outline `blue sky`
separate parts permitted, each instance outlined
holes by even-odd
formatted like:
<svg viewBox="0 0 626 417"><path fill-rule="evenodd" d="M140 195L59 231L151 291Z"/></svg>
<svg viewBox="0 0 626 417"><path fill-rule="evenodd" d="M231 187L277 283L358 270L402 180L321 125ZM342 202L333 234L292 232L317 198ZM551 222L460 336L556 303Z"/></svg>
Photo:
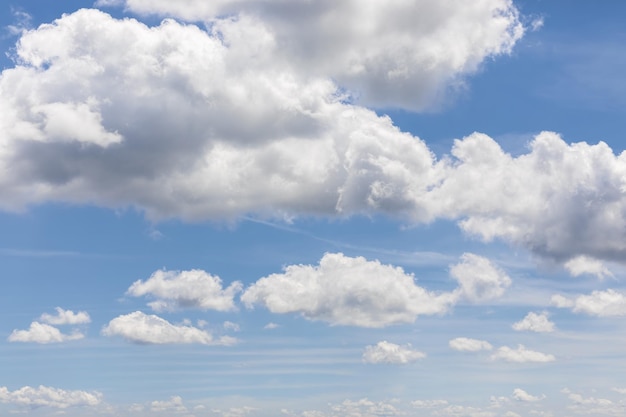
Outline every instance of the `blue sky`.
<svg viewBox="0 0 626 417"><path fill-rule="evenodd" d="M507 1L352 1L178 1L117 0L46 2L29 0L1 5L0 150L0 253L4 289L0 294L0 414L93 416L344 417L412 416L495 417L591 415L621 416L626 405L625 359L626 157L622 135L625 117L624 5L615 2Z"/></svg>

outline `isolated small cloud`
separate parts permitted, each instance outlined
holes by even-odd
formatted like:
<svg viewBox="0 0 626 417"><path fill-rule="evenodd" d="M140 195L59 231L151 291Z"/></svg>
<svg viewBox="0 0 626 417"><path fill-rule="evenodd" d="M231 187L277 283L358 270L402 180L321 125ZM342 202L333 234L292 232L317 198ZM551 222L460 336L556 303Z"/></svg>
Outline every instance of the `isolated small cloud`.
<svg viewBox="0 0 626 417"><path fill-rule="evenodd" d="M519 401L524 402L536 402L541 400L546 397L544 396L540 397L534 396L519 388L515 388L513 392L513 398Z"/></svg>
<svg viewBox="0 0 626 417"><path fill-rule="evenodd" d="M70 391L41 385L37 388L26 386L14 391L9 391L7 387L0 387L0 402L17 405L30 408L49 407L53 408L64 409L71 407L84 406L98 406L102 401L102 394L98 392L91 392L76 390Z"/></svg>
<svg viewBox="0 0 626 417"><path fill-rule="evenodd" d="M371 364L405 364L413 362L426 357L425 353L413 349L410 344L402 345L402 346L385 341L381 341L375 345L371 345L366 347L362 357L363 362Z"/></svg>
<svg viewBox="0 0 626 417"><path fill-rule="evenodd" d="M223 327L225 330L229 330L234 332L238 332L240 331L240 327L239 324L230 321L226 321L223 323Z"/></svg>
<svg viewBox="0 0 626 417"><path fill-rule="evenodd" d="M195 327L182 325L175 325L155 315L147 315L139 311L137 311L126 315L122 315L112 320L103 328L102 333L105 336L120 336L131 342L139 344L193 344L216 345L231 345L236 343L236 339L226 336L216 339L208 332Z"/></svg>
<svg viewBox="0 0 626 417"><path fill-rule="evenodd" d="M460 295L470 301L479 303L497 298L503 295L507 287L511 285L511 280L506 273L495 266L486 258L470 253L464 253L461 258L461 262L453 266L450 271L450 275L458 281L460 286L458 291Z"/></svg>
<svg viewBox="0 0 626 417"><path fill-rule="evenodd" d="M507 346L503 346L497 349L491 356L491 360L502 360L507 362L524 363L532 363L530 362L541 363L551 362L556 359L554 355L539 352L527 349L526 347L520 344L517 349L513 349Z"/></svg>
<svg viewBox="0 0 626 417"><path fill-rule="evenodd" d="M183 413L188 411L185 405L184 407L182 398L179 396L172 396L169 400L163 401L152 401L149 407L151 412Z"/></svg>
<svg viewBox="0 0 626 417"><path fill-rule="evenodd" d="M55 327L35 321L30 324L29 330L14 330L9 336L7 341L11 342L37 343L42 344L59 343L69 341L83 339L85 335L78 331L75 331L70 334L65 334Z"/></svg>
<svg viewBox="0 0 626 417"><path fill-rule="evenodd" d="M39 319L43 322L53 325L64 325L68 324L73 325L90 323L91 319L88 313L84 311L80 311L76 313L70 310L65 310L57 306L55 309L57 313L56 315L51 315L47 313L42 314Z"/></svg>
<svg viewBox="0 0 626 417"><path fill-rule="evenodd" d="M552 304L561 308L569 308L575 313L581 313L593 316L602 317L620 317L626 315L626 296L622 293L611 289L603 291L597 290L588 295L580 295L572 299L558 294L553 295L551 299Z"/></svg>
<svg viewBox="0 0 626 417"><path fill-rule="evenodd" d="M488 351L493 349L492 345L486 341L468 338L463 337L459 337L449 341L449 346L453 349L459 351L477 352L478 351L486 350Z"/></svg>
<svg viewBox="0 0 626 417"><path fill-rule="evenodd" d="M268 330L272 330L281 327L277 323L271 322L264 326L264 329Z"/></svg>
<svg viewBox="0 0 626 417"><path fill-rule="evenodd" d="M528 331L544 333L547 332L554 332L555 328L555 324L548 319L549 315L546 311L539 314L533 312L529 312L522 320L513 324L512 328L517 331Z"/></svg>
<svg viewBox="0 0 626 417"><path fill-rule="evenodd" d="M415 284L414 275L405 273L402 268L382 264L378 261L369 261L362 257L348 257L340 253L326 253L320 261L318 266L306 265L295 265L287 266L282 274L275 274L260 279L245 290L240 299L250 308L256 305L262 305L274 313L299 313L307 319L327 321L332 325L349 325L374 328L403 323L412 323L418 315L430 315L445 313L456 299L451 293L438 294L427 290Z"/></svg>
<svg viewBox="0 0 626 417"><path fill-rule="evenodd" d="M612 388L612 391L617 392L621 394L626 394L626 388L619 388L616 387Z"/></svg>
<svg viewBox="0 0 626 417"><path fill-rule="evenodd" d="M572 276L577 277L584 274L593 275L601 279L607 277L613 277L613 273L605 266L603 262L588 256L582 255L571 259L564 264L564 267Z"/></svg>
<svg viewBox="0 0 626 417"><path fill-rule="evenodd" d="M135 297L146 296L156 298L156 300L147 304L156 311L172 310L184 308L195 308L205 310L231 311L236 309L233 298L237 293L241 291L242 285L239 281L235 281L231 285L224 289L220 278L209 274L202 270L172 271L158 270L152 274L148 280L144 281L139 280L133 283L127 291L127 294Z"/></svg>

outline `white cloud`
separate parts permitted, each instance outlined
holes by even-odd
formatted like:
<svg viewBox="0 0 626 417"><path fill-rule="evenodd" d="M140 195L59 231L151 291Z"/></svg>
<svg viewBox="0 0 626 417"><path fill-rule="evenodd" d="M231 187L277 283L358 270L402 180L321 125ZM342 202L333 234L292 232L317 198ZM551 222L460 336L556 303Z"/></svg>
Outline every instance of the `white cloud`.
<svg viewBox="0 0 626 417"><path fill-rule="evenodd" d="M439 416L462 417L495 417L497 414L491 411L486 411L479 408L467 406L457 405L450 405L442 409L435 411L432 415Z"/></svg>
<svg viewBox="0 0 626 417"><path fill-rule="evenodd" d="M193 344L218 345L231 345L236 343L236 339L226 336L216 339L208 332L195 327L182 325L181 326L175 325L155 315L147 315L138 311L129 314L118 316L109 322L102 330L102 334L106 336L120 336L131 342L141 344Z"/></svg>
<svg viewBox="0 0 626 417"><path fill-rule="evenodd" d="M513 349L507 346L503 346L497 349L491 356L491 360L503 360L509 362L521 363L534 362L540 363L551 362L555 360L555 356L553 355L530 350L522 345L518 345L517 349Z"/></svg>
<svg viewBox="0 0 626 417"><path fill-rule="evenodd" d="M524 31L512 2L504 0L492 0L478 3L449 0L405 1L388 2L348 0L341 3L291 3L287 9L280 0L266 1L189 1L181 2L129 0L124 5L137 13L151 13L194 21L203 20L215 23L228 45L241 41L241 33L229 27L222 28L224 21L216 20L216 16L236 15L233 20L249 19L266 27L268 40L282 47L272 51L269 58L274 62L291 66L294 70L307 76L324 76L336 80L342 88L348 89L359 102L377 107L388 106L420 110L431 107L445 100L445 93L462 88L464 76L476 72L486 58L509 53Z"/></svg>
<svg viewBox="0 0 626 417"><path fill-rule="evenodd" d="M133 283L127 291L127 294L137 297L146 295L155 297L156 301L150 302L149 306L156 311L171 310L179 308L196 308L206 310L210 309L220 311L231 311L236 309L233 298L237 293L241 291L242 285L239 281L235 281L225 289L222 288L222 282L220 278L209 274L201 270L175 271L158 270L152 274L148 280L144 281L139 280Z"/></svg>
<svg viewBox="0 0 626 417"><path fill-rule="evenodd" d="M586 314L601 317L613 317L626 315L626 298L623 293L611 289L603 291L594 291L588 295L579 295L573 300L558 294L553 295L551 300L554 305L561 308L571 308L573 312Z"/></svg>
<svg viewBox="0 0 626 417"><path fill-rule="evenodd" d="M511 285L511 279L507 276L505 272L494 266L488 259L469 253L464 253L461 258L461 262L453 266L450 271L450 275L458 281L460 286L459 291L460 295L473 302L481 302L500 297L504 293L505 289Z"/></svg>
<svg viewBox="0 0 626 417"><path fill-rule="evenodd" d="M26 342L44 344L55 343L59 343L74 340L78 340L84 338L83 334L77 331L70 334L65 334L55 327L35 321L30 324L29 330L15 330L9 335L8 340L10 342Z"/></svg>
<svg viewBox="0 0 626 417"><path fill-rule="evenodd" d="M540 397L534 396L519 388L515 388L513 392L513 398L519 401L524 402L536 402L541 400L546 397L544 396Z"/></svg>
<svg viewBox="0 0 626 417"><path fill-rule="evenodd" d="M576 277L585 274L594 275L601 279L607 277L612 277L613 275L611 271L604 265L604 263L598 260L587 256L581 255L567 261L564 265L565 268L571 275Z"/></svg>
<svg viewBox="0 0 626 417"><path fill-rule="evenodd" d="M416 400L411 402L411 405L416 408L431 408L442 407L448 405L448 401L446 400Z"/></svg>
<svg viewBox="0 0 626 417"><path fill-rule="evenodd" d="M626 388L619 388L615 387L613 388L612 389L612 390L621 394L626 394Z"/></svg>
<svg viewBox="0 0 626 417"><path fill-rule="evenodd" d="M51 315L47 313L42 314L39 319L40 320L46 323L54 325L64 325L69 324L73 325L80 324L86 324L91 322L91 319L88 313L84 311L80 311L76 313L70 310L65 310L57 306L55 309L57 313L56 315Z"/></svg>
<svg viewBox="0 0 626 417"><path fill-rule="evenodd" d="M383 327L389 325L403 323L412 323L418 315L440 314L446 312L456 298L450 293L438 294L430 292L416 285L413 275L405 273L402 268L384 265L377 261L369 261L362 257L351 258L339 253L326 253L320 261L318 266L304 265L295 265L287 266L282 274L275 274L262 278L246 289L240 298L247 306L262 305L274 313L301 313L306 319L326 321L333 325L351 325L365 327Z"/></svg>
<svg viewBox="0 0 626 417"><path fill-rule="evenodd" d="M275 323L271 322L264 326L264 329L268 330L272 330L277 328L281 326Z"/></svg>
<svg viewBox="0 0 626 417"><path fill-rule="evenodd" d="M492 350L493 346L486 341L462 337L458 337L449 341L449 346L453 349L458 351L462 351L475 352L483 350Z"/></svg>
<svg viewBox="0 0 626 417"><path fill-rule="evenodd" d="M375 345L371 345L366 347L362 357L363 362L373 364L378 364L382 363L389 364L405 364L422 359L427 356L424 353L413 349L410 344L404 345L398 345L385 341L381 341Z"/></svg>
<svg viewBox="0 0 626 417"><path fill-rule="evenodd" d="M543 312L539 314L533 312L529 312L522 320L513 324L512 328L517 331L547 332L553 332L555 329L555 324L549 320L547 312Z"/></svg>
<svg viewBox="0 0 626 417"><path fill-rule="evenodd" d="M9 391L7 387L0 387L0 402L12 404L31 408L46 407L50 407L62 409L78 406L98 406L102 401L102 394L98 392L89 392L76 390L70 391L41 385L37 388L26 386L14 391Z"/></svg>
<svg viewBox="0 0 626 417"><path fill-rule="evenodd" d="M223 324L224 329L226 330L230 330L236 332L240 331L240 327L239 324L233 322L227 321L226 320Z"/></svg>

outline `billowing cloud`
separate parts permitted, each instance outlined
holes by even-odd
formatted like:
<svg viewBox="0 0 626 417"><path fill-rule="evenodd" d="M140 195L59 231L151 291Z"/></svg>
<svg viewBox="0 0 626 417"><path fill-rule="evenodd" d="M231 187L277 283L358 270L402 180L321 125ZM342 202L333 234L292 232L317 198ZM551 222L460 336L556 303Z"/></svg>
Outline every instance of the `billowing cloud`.
<svg viewBox="0 0 626 417"><path fill-rule="evenodd" d="M499 348L491 355L491 359L496 360L503 360L509 362L521 363L534 362L540 363L551 362L556 359L554 355L533 351L520 344L517 349L513 349L507 346L503 346Z"/></svg>
<svg viewBox="0 0 626 417"><path fill-rule="evenodd" d="M63 334L58 328L42 323L35 321L30 324L29 330L15 330L9 335L8 340L10 342L14 342L37 343L41 344L58 343L74 340L78 340L84 338L84 336L80 331L75 331L70 334Z"/></svg>
<svg viewBox="0 0 626 417"><path fill-rule="evenodd" d="M37 388L26 386L14 391L9 391L7 387L0 387L0 402L12 404L31 408L48 407L63 409L78 406L98 406L102 401L102 394L98 392L89 392L77 390L71 391L39 385Z"/></svg>
<svg viewBox="0 0 626 417"><path fill-rule="evenodd" d="M236 339L226 336L216 339L208 332L195 327L182 325L175 325L155 315L147 315L138 311L129 314L118 316L109 322L102 330L102 334L106 336L120 336L131 342L139 344L193 344L216 345L231 345L236 343Z"/></svg>
<svg viewBox="0 0 626 417"><path fill-rule="evenodd" d="M201 270L175 271L160 270L153 273L148 280L144 281L139 280L133 283L127 291L128 295L137 297L146 295L156 298L156 301L150 302L149 306L156 311L171 310L181 308L196 308L204 310L230 311L236 309L233 298L242 289L242 284L236 281L224 289L220 278L209 274Z"/></svg>
<svg viewBox="0 0 626 417"><path fill-rule="evenodd" d="M373 364L378 364L382 363L387 364L405 364L422 359L427 356L424 353L413 349L410 344L404 345L398 345L385 341L381 341L375 345L371 345L366 347L362 357L363 362Z"/></svg>
<svg viewBox="0 0 626 417"><path fill-rule="evenodd" d="M572 275L576 277L585 274L594 275L599 278L612 277L613 275L611 271L600 261L587 256L582 255L571 259L564 264L565 269Z"/></svg>
<svg viewBox="0 0 626 417"><path fill-rule="evenodd" d="M505 290L511 283L511 279L507 276L505 272L494 266L488 259L470 253L466 253L462 255L460 263L452 266L449 274L459 282L459 294L463 297L473 302L481 302L490 300L502 296Z"/></svg>
<svg viewBox="0 0 626 417"><path fill-rule="evenodd" d="M492 345L486 341L468 338L463 337L459 337L449 341L449 346L453 349L459 351L477 352L478 351L486 350L488 351L493 349Z"/></svg>
<svg viewBox="0 0 626 417"><path fill-rule="evenodd" d="M553 295L551 299L552 304L561 308L571 308L573 312L586 314L601 317L613 317L626 315L626 296L622 293L611 289L603 291L597 290L588 295L579 295L573 299L565 297L559 294Z"/></svg>
<svg viewBox="0 0 626 417"><path fill-rule="evenodd" d="M391 1L384 4L371 0L364 1L350 0L338 4L334 2L290 2L288 7L283 0L259 1L181 1L177 2L134 0L124 2L126 8L141 14L153 14L193 21L211 22L229 45L241 38L241 30L234 31L215 17L229 15L234 21L249 20L265 27L267 40L279 46L267 58L280 65L290 65L295 71L304 75L329 77L336 81L360 103L377 107L389 106L420 110L439 104L449 92L463 87L463 76L474 73L486 58L509 53L524 32L515 6L508 0L491 0L479 3L450 0Z"/></svg>
<svg viewBox="0 0 626 417"><path fill-rule="evenodd" d="M91 319L88 313L84 311L80 311L76 313L70 310L65 310L57 306L55 309L57 313L56 315L51 315L47 313L42 314L39 319L44 322L53 325L64 325L71 324L69 325L85 324L90 323Z"/></svg>
<svg viewBox="0 0 626 417"><path fill-rule="evenodd" d="M326 321L333 325L350 325L366 327L379 327L402 323L412 323L418 315L444 314L455 300L455 296L450 293L436 294L416 285L413 275L405 273L402 268L384 265L377 261L369 261L362 257L348 257L340 253L326 253L320 261L318 266L306 265L295 265L287 266L282 274L275 274L262 278L246 289L240 298L247 306L262 305L274 313L299 313L307 319Z"/></svg>
<svg viewBox="0 0 626 417"><path fill-rule="evenodd" d="M520 388L516 388L513 392L513 398L519 401L524 402L535 402L539 401L545 397L540 397L534 396L528 393L522 389Z"/></svg>
<svg viewBox="0 0 626 417"><path fill-rule="evenodd" d="M549 320L547 312L543 312L539 314L533 312L529 312L522 320L513 324L512 328L517 331L547 332L553 332L555 329L555 324Z"/></svg>

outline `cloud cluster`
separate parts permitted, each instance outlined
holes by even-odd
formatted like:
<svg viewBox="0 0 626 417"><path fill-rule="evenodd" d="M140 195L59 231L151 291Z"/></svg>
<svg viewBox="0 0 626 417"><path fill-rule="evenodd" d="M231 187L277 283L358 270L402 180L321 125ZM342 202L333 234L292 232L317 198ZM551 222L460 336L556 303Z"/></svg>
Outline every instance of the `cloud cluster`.
<svg viewBox="0 0 626 417"><path fill-rule="evenodd" d="M529 312L522 320L513 324L512 328L517 331L528 331L544 333L547 332L554 332L555 328L555 324L549 320L549 316L547 312L543 312L539 314L533 312Z"/></svg>
<svg viewBox="0 0 626 417"><path fill-rule="evenodd" d="M45 386L35 387L25 386L15 391L9 391L7 387L0 387L0 402L12 404L31 408L44 407L50 407L62 409L78 406L94 406L99 405L102 401L102 394L98 392L75 391L71 391Z"/></svg>
<svg viewBox="0 0 626 417"><path fill-rule="evenodd" d="M127 291L128 295L138 297L147 295L156 298L156 301L150 302L149 306L156 311L172 310L182 308L196 308L204 310L231 311L236 309L233 298L242 288L242 284L237 280L224 289L220 278L209 274L202 270L172 271L159 270L153 273L148 280L144 281L139 280L133 283Z"/></svg>
<svg viewBox="0 0 626 417"><path fill-rule="evenodd" d="M84 311L80 311L76 313L70 310L65 310L60 307L56 307L55 309L57 313L56 315L51 315L47 313L42 314L39 319L44 322L53 325L68 325L87 324L91 322L91 319L88 313Z"/></svg>
<svg viewBox="0 0 626 417"><path fill-rule="evenodd" d="M418 315L444 314L457 299L453 293L432 293L415 284L413 275L405 273L402 268L382 264L377 261L369 261L362 257L348 257L340 253L326 253L320 261L318 266L304 265L290 265L285 268L284 273L271 275L260 279L245 290L241 297L242 302L249 307L260 305L275 313L299 313L307 319L327 321L332 325L349 325L365 327L383 327L388 325L413 322Z"/></svg>
<svg viewBox="0 0 626 417"><path fill-rule="evenodd" d="M524 402L535 402L539 401L544 398L545 398L545 396L537 397L539 396L534 396L528 393L522 389L520 388L515 388L513 394L513 398L519 401Z"/></svg>
<svg viewBox="0 0 626 417"><path fill-rule="evenodd" d="M385 341L381 341L374 345L367 346L362 356L363 362L373 364L405 364L422 359L427 356L424 353L413 349L410 344L404 345L402 346Z"/></svg>
<svg viewBox="0 0 626 417"><path fill-rule="evenodd" d="M208 332L192 326L182 325L175 325L155 315L147 315L139 311L125 315L121 315L113 319L103 328L101 333L105 336L120 336L131 342L139 344L193 344L216 345L231 345L236 343L236 339L228 336L223 336L218 339L216 339Z"/></svg>

